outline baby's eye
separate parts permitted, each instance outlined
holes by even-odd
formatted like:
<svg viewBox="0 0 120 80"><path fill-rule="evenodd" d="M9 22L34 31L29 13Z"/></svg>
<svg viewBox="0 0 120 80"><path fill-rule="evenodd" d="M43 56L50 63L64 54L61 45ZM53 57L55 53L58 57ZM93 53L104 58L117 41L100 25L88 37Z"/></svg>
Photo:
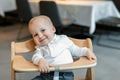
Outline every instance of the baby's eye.
<svg viewBox="0 0 120 80"><path fill-rule="evenodd" d="M41 32L45 32L46 29L42 29Z"/></svg>
<svg viewBox="0 0 120 80"><path fill-rule="evenodd" d="M33 37L35 37L39 34L34 34Z"/></svg>

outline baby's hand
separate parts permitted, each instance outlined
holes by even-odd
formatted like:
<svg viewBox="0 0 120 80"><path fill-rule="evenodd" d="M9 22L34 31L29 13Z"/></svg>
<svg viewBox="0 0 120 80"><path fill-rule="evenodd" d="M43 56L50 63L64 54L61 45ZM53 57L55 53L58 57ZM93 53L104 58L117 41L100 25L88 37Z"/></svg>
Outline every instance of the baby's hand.
<svg viewBox="0 0 120 80"><path fill-rule="evenodd" d="M40 58L39 65L39 71L42 73L46 73L50 72L50 70L48 62L43 58L41 60Z"/></svg>
<svg viewBox="0 0 120 80"><path fill-rule="evenodd" d="M88 50L85 56L90 60L96 60L96 56L95 55L92 51L88 49Z"/></svg>

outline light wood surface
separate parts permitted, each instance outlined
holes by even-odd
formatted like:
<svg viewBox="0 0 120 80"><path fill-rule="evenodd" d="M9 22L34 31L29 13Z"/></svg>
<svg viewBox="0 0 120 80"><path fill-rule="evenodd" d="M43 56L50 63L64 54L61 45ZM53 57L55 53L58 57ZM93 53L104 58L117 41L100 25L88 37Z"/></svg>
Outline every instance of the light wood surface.
<svg viewBox="0 0 120 80"><path fill-rule="evenodd" d="M69 70L76 69L85 68L94 67L96 65L96 61L93 60L93 61L88 60L86 57L81 57L80 59L70 64L58 65L59 69L62 70ZM31 61L27 61L23 56L15 56L13 64L14 63L13 67L15 69L13 70L19 71L23 71L21 72L28 71L39 71L38 68L38 66L34 65ZM50 69L51 71L55 71L53 70L56 68L52 67Z"/></svg>

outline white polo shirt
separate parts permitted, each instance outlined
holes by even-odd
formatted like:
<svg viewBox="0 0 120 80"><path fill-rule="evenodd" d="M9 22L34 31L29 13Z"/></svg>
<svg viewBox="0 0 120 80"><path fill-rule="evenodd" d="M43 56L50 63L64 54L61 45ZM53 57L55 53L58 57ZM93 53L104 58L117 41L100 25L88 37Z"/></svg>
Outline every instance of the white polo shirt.
<svg viewBox="0 0 120 80"><path fill-rule="evenodd" d="M73 61L73 57L77 57L84 56L87 51L87 48L85 47L81 48L76 45L65 35L56 35L56 33L53 39L52 39L50 43L46 46L40 47L41 46L36 46L36 50L34 56L33 54L32 60L34 64L38 65L39 60L42 58L43 58L50 64L58 65L59 64L65 64L72 63Z"/></svg>

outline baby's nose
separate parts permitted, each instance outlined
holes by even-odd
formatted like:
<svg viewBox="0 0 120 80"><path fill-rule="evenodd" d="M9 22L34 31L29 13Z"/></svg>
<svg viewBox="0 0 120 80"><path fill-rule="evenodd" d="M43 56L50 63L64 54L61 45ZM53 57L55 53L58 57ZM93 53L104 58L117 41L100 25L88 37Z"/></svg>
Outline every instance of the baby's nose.
<svg viewBox="0 0 120 80"><path fill-rule="evenodd" d="M40 38L44 35L41 33L38 34L39 38Z"/></svg>

